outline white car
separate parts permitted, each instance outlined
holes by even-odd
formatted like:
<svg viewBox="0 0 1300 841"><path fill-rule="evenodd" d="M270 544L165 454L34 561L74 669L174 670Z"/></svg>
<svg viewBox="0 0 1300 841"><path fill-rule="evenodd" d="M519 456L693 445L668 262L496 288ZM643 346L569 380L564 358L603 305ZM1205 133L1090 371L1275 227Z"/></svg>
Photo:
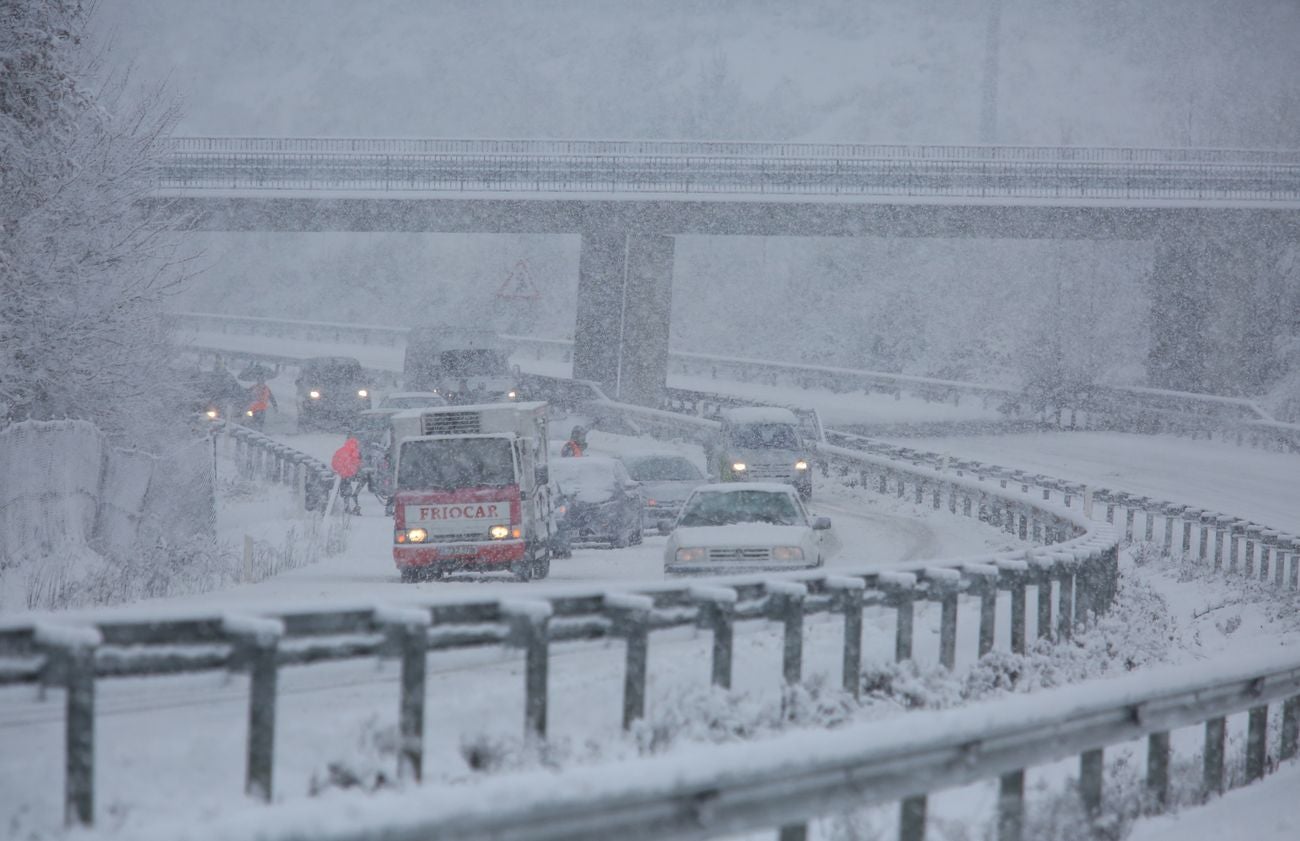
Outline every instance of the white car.
<svg viewBox="0 0 1300 841"><path fill-rule="evenodd" d="M671 573L733 573L798 569L818 567L839 548L828 517L810 517L795 488L790 485L774 483L726 483L700 486L686 500L668 539L665 551L665 571Z"/></svg>

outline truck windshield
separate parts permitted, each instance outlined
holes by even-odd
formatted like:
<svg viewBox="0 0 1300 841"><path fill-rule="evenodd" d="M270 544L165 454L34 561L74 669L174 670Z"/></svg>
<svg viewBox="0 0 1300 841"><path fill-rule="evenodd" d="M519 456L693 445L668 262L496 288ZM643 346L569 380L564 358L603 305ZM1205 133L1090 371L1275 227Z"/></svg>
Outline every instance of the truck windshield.
<svg viewBox="0 0 1300 841"><path fill-rule="evenodd" d="M503 487L517 484L510 441L502 439L487 438L483 439L456 439L404 442L401 447L397 483L400 490L448 490L484 487Z"/></svg>
<svg viewBox="0 0 1300 841"><path fill-rule="evenodd" d="M440 354L439 361L443 376L454 377L497 376L508 374L509 370L506 354L498 350L480 349L447 350Z"/></svg>
<svg viewBox="0 0 1300 841"><path fill-rule="evenodd" d="M798 448L798 439L794 428L788 424L776 423L752 423L734 426L730 432L731 446L744 449L778 449L793 450Z"/></svg>

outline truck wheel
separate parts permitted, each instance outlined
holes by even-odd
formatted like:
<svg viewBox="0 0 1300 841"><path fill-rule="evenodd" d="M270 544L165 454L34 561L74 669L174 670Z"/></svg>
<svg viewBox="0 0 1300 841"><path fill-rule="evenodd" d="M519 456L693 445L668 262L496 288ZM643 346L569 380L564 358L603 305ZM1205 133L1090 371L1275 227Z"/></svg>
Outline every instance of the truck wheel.
<svg viewBox="0 0 1300 841"><path fill-rule="evenodd" d="M535 558L533 562L532 577L539 580L545 578L549 575L551 556L549 551L543 551L539 557Z"/></svg>
<svg viewBox="0 0 1300 841"><path fill-rule="evenodd" d="M523 561L513 566L511 570L518 582L526 582L531 581L534 575L534 560L530 557L526 557Z"/></svg>
<svg viewBox="0 0 1300 841"><path fill-rule="evenodd" d="M420 581L421 577L418 570L413 568L404 568L400 570L400 575L402 583L414 583Z"/></svg>

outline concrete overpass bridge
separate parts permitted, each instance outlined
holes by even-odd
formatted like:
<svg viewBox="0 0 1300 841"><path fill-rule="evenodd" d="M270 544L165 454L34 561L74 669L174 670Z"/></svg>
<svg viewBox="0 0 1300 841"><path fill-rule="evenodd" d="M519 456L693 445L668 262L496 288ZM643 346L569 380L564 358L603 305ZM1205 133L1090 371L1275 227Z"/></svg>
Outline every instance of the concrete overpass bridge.
<svg viewBox="0 0 1300 841"><path fill-rule="evenodd" d="M604 383L624 400L654 402L666 376L674 246L676 234L1144 240L1156 242L1155 285L1176 285L1211 269L1204 257L1207 242L1229 240L1234 248L1274 250L1300 238L1300 151L690 142L266 138L172 138L169 159L159 173L157 198L187 218L195 231L306 231L577 234L582 237L573 375Z"/></svg>

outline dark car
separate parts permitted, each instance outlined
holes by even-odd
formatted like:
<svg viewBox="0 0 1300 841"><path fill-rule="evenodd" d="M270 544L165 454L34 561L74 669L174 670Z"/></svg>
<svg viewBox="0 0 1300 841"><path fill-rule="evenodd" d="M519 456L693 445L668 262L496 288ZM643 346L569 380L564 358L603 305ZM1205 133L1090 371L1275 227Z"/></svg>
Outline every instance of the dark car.
<svg viewBox="0 0 1300 841"><path fill-rule="evenodd" d="M296 384L298 404L298 421L300 429L319 428L343 431L359 422L364 411L370 408L370 385L359 361L349 357L322 357L305 360L301 365Z"/></svg>
<svg viewBox="0 0 1300 841"><path fill-rule="evenodd" d="M239 417L249 400L249 392L230 372L223 368L212 370L180 370L177 375L185 396L186 408L189 413L212 421Z"/></svg>
<svg viewBox="0 0 1300 841"><path fill-rule="evenodd" d="M675 520L683 503L695 488L708 482L701 470L686 457L673 454L646 454L631 456L623 456L622 460L631 478L640 483L645 501L643 520L646 530L657 529L659 521Z"/></svg>
<svg viewBox="0 0 1300 841"><path fill-rule="evenodd" d="M621 462L613 458L593 456L555 459L550 462L550 481L557 498L556 507L559 542L564 547L577 543L604 543L617 549L641 542L643 498L639 484L631 478Z"/></svg>

